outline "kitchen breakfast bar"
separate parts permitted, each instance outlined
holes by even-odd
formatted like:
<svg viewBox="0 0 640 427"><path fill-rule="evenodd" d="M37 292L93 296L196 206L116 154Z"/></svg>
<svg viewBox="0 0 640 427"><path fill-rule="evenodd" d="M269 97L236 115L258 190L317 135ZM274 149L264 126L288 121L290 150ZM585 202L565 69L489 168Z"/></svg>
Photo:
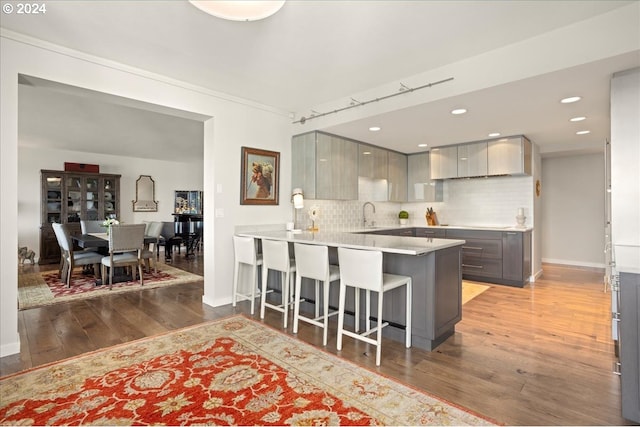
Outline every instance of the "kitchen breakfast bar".
<svg viewBox="0 0 640 427"><path fill-rule="evenodd" d="M383 252L383 272L411 276L413 281L412 310L412 346L431 351L455 332L455 324L461 320L462 310L462 293L461 250L464 240L395 236L345 232L294 232L279 230L275 231L237 231L236 235L252 237L258 240L267 239L328 246L331 264L338 264L337 247L357 249L374 250ZM383 336L404 343L405 303L405 291L403 286L384 295L383 321L390 323L383 331ZM345 323L353 325L354 301L353 295L347 295ZM329 306L332 311L338 307L338 288L337 283L331 293ZM304 278L301 297L310 302L315 298L310 286L305 286ZM313 305L301 305L302 311L313 311ZM372 313L376 313L376 297L372 295ZM364 319L360 319L360 325L364 326ZM365 313L364 306L359 313ZM365 298L360 298L362 305Z"/></svg>

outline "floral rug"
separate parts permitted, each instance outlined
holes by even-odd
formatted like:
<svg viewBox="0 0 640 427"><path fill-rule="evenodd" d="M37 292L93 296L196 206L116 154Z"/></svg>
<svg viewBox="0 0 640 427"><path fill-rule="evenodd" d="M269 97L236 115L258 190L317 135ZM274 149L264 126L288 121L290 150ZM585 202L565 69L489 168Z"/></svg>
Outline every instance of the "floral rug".
<svg viewBox="0 0 640 427"><path fill-rule="evenodd" d="M191 425L195 424L218 425L490 425L491 421L353 364L243 316L205 323L151 338L147 338L0 378L0 425Z"/></svg>
<svg viewBox="0 0 640 427"><path fill-rule="evenodd" d="M81 267L73 270L71 287L67 288L64 282L59 278L57 269L51 271L36 273L20 273L18 279L18 304L20 310L85 298L92 298L111 293L118 293L169 286L203 279L203 277L158 262L157 273L152 272L143 274L144 284L141 288L139 281L132 281L115 283L111 291L107 286L96 286L94 275L83 275Z"/></svg>

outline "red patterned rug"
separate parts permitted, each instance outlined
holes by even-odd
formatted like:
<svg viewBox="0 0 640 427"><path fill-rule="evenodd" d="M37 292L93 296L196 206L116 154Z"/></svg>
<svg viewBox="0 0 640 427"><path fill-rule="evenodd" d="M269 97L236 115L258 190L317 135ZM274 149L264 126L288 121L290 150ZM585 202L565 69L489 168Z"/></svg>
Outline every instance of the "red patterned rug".
<svg viewBox="0 0 640 427"><path fill-rule="evenodd" d="M488 420L355 365L242 316L238 316L187 328L154 338L149 338L95 352L0 379L0 425L191 425L195 424L216 425L491 425Z"/></svg>
<svg viewBox="0 0 640 427"><path fill-rule="evenodd" d="M108 286L96 286L96 276L83 274L82 268L75 268L72 274L71 287L67 287L65 283L58 277L58 271L56 270L39 273L24 273L19 275L18 282L19 310L78 299L96 297L110 292L116 293L148 289L179 284L203 279L202 277L167 265L159 263L156 272L143 273L144 284L142 288L139 281L130 281L115 283L110 291Z"/></svg>

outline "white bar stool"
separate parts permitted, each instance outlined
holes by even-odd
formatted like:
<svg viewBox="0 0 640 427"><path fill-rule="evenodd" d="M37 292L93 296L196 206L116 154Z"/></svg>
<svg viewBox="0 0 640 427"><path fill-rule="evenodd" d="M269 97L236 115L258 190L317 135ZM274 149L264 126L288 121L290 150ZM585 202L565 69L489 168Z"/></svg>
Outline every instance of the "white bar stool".
<svg viewBox="0 0 640 427"><path fill-rule="evenodd" d="M323 246L294 243L294 248L297 272L296 270L294 310L293 333L298 333L298 328L299 320L306 322L324 329L323 334L323 345L327 346L328 330L328 318L339 313L336 311L329 313L329 294L331 282L339 280L340 276L340 270L338 266L329 264L328 251L328 246ZM300 314L301 290L301 283L303 277L315 280L315 318L311 318ZM322 282L323 294L322 304L323 306L323 316L319 315L320 304L319 295L319 287Z"/></svg>
<svg viewBox="0 0 640 427"><path fill-rule="evenodd" d="M289 305L291 304L290 291L290 284L293 278L292 274L296 272L296 264L295 260L290 258L288 242L266 239L262 239L262 249L263 259L262 272L261 309L260 318L263 320L266 307L282 312L284 319L283 323L285 329L287 326ZM281 272L282 280L281 304L278 305L266 302L268 275L269 269Z"/></svg>
<svg viewBox="0 0 640 427"><path fill-rule="evenodd" d="M382 328L388 326L388 322L382 323L383 294L387 291L406 285L406 309L405 332L405 343L407 348L411 348L412 290L412 277L383 273L382 264L382 252L365 250L351 249L339 247L338 254L340 269L340 284L337 347L338 351L342 349L342 340L343 334L376 346L376 366L380 365L382 334ZM344 329L344 321L346 290L347 286L356 288L355 312L356 333ZM366 331L357 334L359 319L359 289L366 289ZM377 315L377 326L371 330L370 319L370 291L378 292ZM376 340L367 336L376 331Z"/></svg>
<svg viewBox="0 0 640 427"><path fill-rule="evenodd" d="M235 261L233 291L233 299L232 306L235 307L238 299L251 301L251 315L253 315L255 310L255 306L256 288L258 287L257 278L257 267L263 263L262 255L257 253L255 240L251 237L242 237L233 235ZM251 293L247 294L239 292L238 287L240 264L245 264L251 266Z"/></svg>

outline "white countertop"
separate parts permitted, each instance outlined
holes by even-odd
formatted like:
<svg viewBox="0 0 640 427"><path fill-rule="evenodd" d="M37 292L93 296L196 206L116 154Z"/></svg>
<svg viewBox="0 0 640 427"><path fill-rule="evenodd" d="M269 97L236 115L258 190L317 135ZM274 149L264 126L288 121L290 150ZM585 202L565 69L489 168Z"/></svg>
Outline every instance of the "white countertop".
<svg viewBox="0 0 640 427"><path fill-rule="evenodd" d="M358 249L379 250L383 252L411 255L421 255L438 250L463 245L465 240L444 239L417 237L392 236L369 234L359 234L351 232L309 231L293 232L281 230L271 231L238 231L236 235L262 239L285 240L283 241L323 245L334 247L342 247ZM389 227L389 229L396 229L401 227Z"/></svg>
<svg viewBox="0 0 640 427"><path fill-rule="evenodd" d="M439 225L435 226L423 225L382 225L380 226L354 229L348 231L355 232L372 232L386 230L391 230L407 228L417 228L440 229L444 230L449 229L474 230L499 231L512 231L521 232L532 231L533 227L502 226L495 225L479 226L470 225L468 226L462 225Z"/></svg>

